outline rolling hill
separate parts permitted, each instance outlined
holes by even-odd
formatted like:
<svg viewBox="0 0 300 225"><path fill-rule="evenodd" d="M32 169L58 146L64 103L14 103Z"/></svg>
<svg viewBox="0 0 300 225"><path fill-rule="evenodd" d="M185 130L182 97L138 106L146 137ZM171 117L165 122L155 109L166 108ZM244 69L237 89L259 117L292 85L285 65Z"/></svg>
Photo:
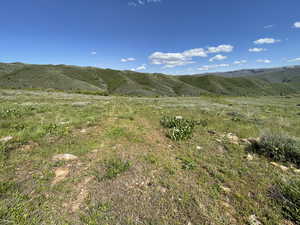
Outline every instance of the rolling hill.
<svg viewBox="0 0 300 225"><path fill-rule="evenodd" d="M175 76L160 74L155 74L141 73L130 71L123 71L107 69L61 65L37 65L18 63L0 63L0 88L6 88L29 89L47 89L68 91L105 94L114 95L143 96L197 96L205 94L214 94L238 96L273 95L279 95L290 94L300 92L300 67L285 67L272 69L250 70L238 71L225 73L221 73L205 75L197 75Z"/></svg>

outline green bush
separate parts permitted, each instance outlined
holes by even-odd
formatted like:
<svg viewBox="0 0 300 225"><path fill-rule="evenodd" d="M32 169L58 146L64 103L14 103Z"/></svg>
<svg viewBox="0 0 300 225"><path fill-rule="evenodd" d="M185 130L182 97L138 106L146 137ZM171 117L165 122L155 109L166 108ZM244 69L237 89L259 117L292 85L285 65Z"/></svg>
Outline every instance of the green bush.
<svg viewBox="0 0 300 225"><path fill-rule="evenodd" d="M300 166L300 147L299 142L292 138L286 135L279 133L269 133L262 135L259 141L252 146L256 153L263 155L269 158L277 161L286 162L290 162L294 163L299 166Z"/></svg>
<svg viewBox="0 0 300 225"><path fill-rule="evenodd" d="M169 130L166 136L173 140L177 141L181 140L185 140L191 138L195 126L201 124L201 122L198 122L194 120L183 119L182 117L174 117L164 116L160 121L161 125L165 128L168 128Z"/></svg>
<svg viewBox="0 0 300 225"><path fill-rule="evenodd" d="M271 196L280 207L281 207L283 216L287 219L288 219L294 222L295 224L300 225L300 179L296 179L298 180L291 180L288 182L279 182L275 185L271 191Z"/></svg>

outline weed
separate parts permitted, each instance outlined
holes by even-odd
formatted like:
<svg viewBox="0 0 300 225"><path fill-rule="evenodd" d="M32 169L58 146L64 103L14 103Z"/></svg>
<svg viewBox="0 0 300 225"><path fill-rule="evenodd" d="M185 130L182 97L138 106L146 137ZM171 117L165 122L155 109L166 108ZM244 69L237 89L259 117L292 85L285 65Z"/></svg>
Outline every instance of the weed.
<svg viewBox="0 0 300 225"><path fill-rule="evenodd" d="M294 222L295 224L300 225L300 179L295 179L297 180L291 180L287 182L283 182L281 181L276 184L271 191L271 196L280 207L281 207L282 211L284 217Z"/></svg>
<svg viewBox="0 0 300 225"><path fill-rule="evenodd" d="M197 164L192 158L188 157L180 157L176 158L179 159L181 161L182 165L182 169L187 170L192 170L196 168L197 166Z"/></svg>
<svg viewBox="0 0 300 225"><path fill-rule="evenodd" d="M110 159L105 162L106 171L105 175L101 178L101 180L108 179L113 179L117 177L120 174L128 170L131 166L129 161L124 161L120 159Z"/></svg>
<svg viewBox="0 0 300 225"><path fill-rule="evenodd" d="M197 124L198 123L194 120L182 119L184 118L178 117L174 117L164 116L160 121L161 125L165 128L169 128L169 130L166 136L175 141L185 140L191 138L194 128Z"/></svg>
<svg viewBox="0 0 300 225"><path fill-rule="evenodd" d="M110 218L111 217L106 214L110 211L110 207L111 208L109 204L98 203L97 205L88 209L84 215L83 213L80 217L81 222L82 222L87 225L92 225L105 224L102 222L108 221Z"/></svg>

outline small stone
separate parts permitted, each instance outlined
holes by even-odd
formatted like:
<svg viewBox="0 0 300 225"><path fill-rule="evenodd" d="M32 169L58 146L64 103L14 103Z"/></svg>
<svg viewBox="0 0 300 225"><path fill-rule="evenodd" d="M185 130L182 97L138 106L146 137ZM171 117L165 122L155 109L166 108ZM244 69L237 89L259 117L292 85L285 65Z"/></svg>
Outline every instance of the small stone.
<svg viewBox="0 0 300 225"><path fill-rule="evenodd" d="M1 137L0 142L4 142L5 143L13 139L13 137L11 136L7 136L2 138Z"/></svg>
<svg viewBox="0 0 300 225"><path fill-rule="evenodd" d="M270 164L276 167L281 169L281 170L285 172L289 170L289 168L285 166L279 164L275 162L271 162Z"/></svg>
<svg viewBox="0 0 300 225"><path fill-rule="evenodd" d="M285 166L282 165L281 164L279 168L283 171L285 172L289 170L289 168Z"/></svg>
<svg viewBox="0 0 300 225"><path fill-rule="evenodd" d="M249 154L247 156L247 160L250 161L252 161L254 159L253 155Z"/></svg>
<svg viewBox="0 0 300 225"><path fill-rule="evenodd" d="M88 131L86 129L82 129L81 131L80 129L80 133L86 133Z"/></svg>
<svg viewBox="0 0 300 225"><path fill-rule="evenodd" d="M74 155L70 154L59 154L54 156L53 155L53 160L58 161L69 161L78 159L78 157Z"/></svg>
<svg viewBox="0 0 300 225"><path fill-rule="evenodd" d="M246 144L249 145L252 143L247 139L241 139L241 142Z"/></svg>
<svg viewBox="0 0 300 225"><path fill-rule="evenodd" d="M248 221L250 225L262 225L262 223L257 219L256 215L251 215L250 217L249 215Z"/></svg>
<svg viewBox="0 0 300 225"><path fill-rule="evenodd" d="M294 169L294 171L293 169L294 173L300 174L300 169Z"/></svg>
<svg viewBox="0 0 300 225"><path fill-rule="evenodd" d="M221 186L219 187L226 193L230 193L231 191L231 189L227 187Z"/></svg>
<svg viewBox="0 0 300 225"><path fill-rule="evenodd" d="M69 173L70 172L69 168L57 168L55 171L55 177L52 183L53 184L55 184L65 179Z"/></svg>
<svg viewBox="0 0 300 225"><path fill-rule="evenodd" d="M182 116L176 116L175 119L180 120L184 119L183 118Z"/></svg>
<svg viewBox="0 0 300 225"><path fill-rule="evenodd" d="M281 166L275 162L270 162L270 164L276 167L277 167Z"/></svg>
<svg viewBox="0 0 300 225"><path fill-rule="evenodd" d="M196 149L198 150L202 150L204 148L200 146L197 146Z"/></svg>

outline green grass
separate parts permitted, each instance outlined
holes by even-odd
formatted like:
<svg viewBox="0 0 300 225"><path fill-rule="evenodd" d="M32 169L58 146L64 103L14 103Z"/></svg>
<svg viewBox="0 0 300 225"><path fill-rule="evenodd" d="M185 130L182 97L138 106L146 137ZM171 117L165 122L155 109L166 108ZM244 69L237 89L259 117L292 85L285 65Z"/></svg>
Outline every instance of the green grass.
<svg viewBox="0 0 300 225"><path fill-rule="evenodd" d="M287 217L283 205L270 197L270 189L279 179L288 185L298 177L292 166L296 166L290 161L281 162L290 169L284 171L270 164L269 157L253 153L253 160L247 160L247 145L233 143L226 137L229 132L241 138L258 138L264 130L279 130L296 139L300 137L300 117L296 116L299 111L299 96L281 97L244 97L204 96L200 97L152 98L117 97L94 95L82 95L60 92L50 92L18 90L0 90L0 139L10 136L14 137L6 142L0 142L1 151L0 182L0 224L33 225L44 224L67 225L102 224L163 224L170 225L193 224L216 224L220 225L247 224L250 216L254 214L263 225L281 225L286 220L296 221L291 217ZM187 139L174 141L166 136L167 131L182 123L187 124L194 124L192 135ZM64 153L76 155L79 159L71 161L53 161L53 156ZM286 196L294 196L293 188L278 190ZM59 171L68 171L59 181L57 175ZM174 115L182 115L181 123L174 119ZM163 116L167 118L162 125L160 120ZM162 76L157 76L164 81Z"/></svg>

